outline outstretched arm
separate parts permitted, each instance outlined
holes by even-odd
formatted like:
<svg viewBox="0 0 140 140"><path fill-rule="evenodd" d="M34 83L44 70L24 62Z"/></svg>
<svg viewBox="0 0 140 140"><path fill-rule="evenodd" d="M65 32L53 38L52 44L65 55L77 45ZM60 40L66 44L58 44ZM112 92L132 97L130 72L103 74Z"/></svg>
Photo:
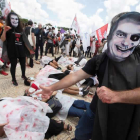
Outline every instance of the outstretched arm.
<svg viewBox="0 0 140 140"><path fill-rule="evenodd" d="M82 70L82 69L74 73L70 74L58 82L48 87L44 87L40 86L40 89L41 87L42 91L36 94L42 94L42 97L45 98L49 98L52 94L53 92L59 90L59 89L63 89L71 86L78 82L78 81L91 77L91 75L89 75L86 73Z"/></svg>
<svg viewBox="0 0 140 140"><path fill-rule="evenodd" d="M140 88L132 89L134 90L119 91L114 91L109 89L109 88L103 86L97 89L97 94L100 100L104 103L110 103L108 104L116 103L120 103L135 104L140 104Z"/></svg>

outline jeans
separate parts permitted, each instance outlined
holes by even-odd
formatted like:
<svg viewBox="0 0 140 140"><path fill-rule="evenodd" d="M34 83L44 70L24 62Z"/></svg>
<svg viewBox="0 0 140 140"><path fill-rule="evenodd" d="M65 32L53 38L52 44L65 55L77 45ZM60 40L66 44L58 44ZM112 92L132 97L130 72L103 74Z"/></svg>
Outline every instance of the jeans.
<svg viewBox="0 0 140 140"><path fill-rule="evenodd" d="M88 140L92 138L92 136L93 128L95 115L91 110L89 106L86 111L82 116L79 121L77 127L76 125L75 135L75 139L72 140Z"/></svg>
<svg viewBox="0 0 140 140"><path fill-rule="evenodd" d="M81 118L85 111L83 110L87 110L88 107L89 109L90 103L86 102L83 100L75 100L71 107L70 108L68 114L68 116L78 117Z"/></svg>

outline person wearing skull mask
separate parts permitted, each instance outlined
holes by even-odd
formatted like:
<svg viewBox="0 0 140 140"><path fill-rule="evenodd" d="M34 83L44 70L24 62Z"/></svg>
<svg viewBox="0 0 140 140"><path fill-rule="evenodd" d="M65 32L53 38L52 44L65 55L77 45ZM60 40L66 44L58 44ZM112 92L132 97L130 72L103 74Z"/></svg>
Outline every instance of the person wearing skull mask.
<svg viewBox="0 0 140 140"><path fill-rule="evenodd" d="M7 46L6 44L5 48L6 47L5 51L7 51L9 60L10 60L11 66L10 73L11 71L12 81L13 85L18 86L18 84L16 80L15 74L17 62L17 60L18 58L21 66L22 76L21 76L24 80L26 79L25 72L25 58L26 56L30 57L31 55L29 54L34 54L32 47L31 47L29 42L24 32L19 18L17 14L12 12L8 14L6 21L6 25L4 29L3 33L1 37L2 41L6 41Z"/></svg>
<svg viewBox="0 0 140 140"><path fill-rule="evenodd" d="M88 78L97 74L99 85L91 103L89 108L81 118L76 128L75 135L75 140L87 140L92 138L94 140L138 140L138 133L140 113L140 106L137 104L140 104L140 54L140 50L138 46L140 42L140 13L136 12L129 12L117 15L113 20L110 32L108 38L108 47L106 51L100 55L94 57L88 61L84 68L64 78L58 82L48 87L41 87L42 91L38 93L47 98L51 95L53 91L61 89L68 87L77 82L83 79Z"/></svg>

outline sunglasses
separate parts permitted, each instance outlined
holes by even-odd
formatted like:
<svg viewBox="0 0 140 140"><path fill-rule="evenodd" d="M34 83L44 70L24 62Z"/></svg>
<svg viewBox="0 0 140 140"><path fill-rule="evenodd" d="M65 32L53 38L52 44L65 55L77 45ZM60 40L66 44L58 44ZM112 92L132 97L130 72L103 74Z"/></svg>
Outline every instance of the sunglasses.
<svg viewBox="0 0 140 140"><path fill-rule="evenodd" d="M116 34L117 37L120 38L126 38L128 34L121 31L117 31ZM138 41L140 38L140 34L131 34L133 35L129 34L131 35L130 40L134 41Z"/></svg>

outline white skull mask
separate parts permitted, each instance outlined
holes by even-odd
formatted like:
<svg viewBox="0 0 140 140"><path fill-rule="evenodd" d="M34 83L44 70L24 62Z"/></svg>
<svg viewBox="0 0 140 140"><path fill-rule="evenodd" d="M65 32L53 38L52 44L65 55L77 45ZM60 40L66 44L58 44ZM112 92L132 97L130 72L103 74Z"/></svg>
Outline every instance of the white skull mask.
<svg viewBox="0 0 140 140"><path fill-rule="evenodd" d="M18 16L12 14L10 20L11 18L11 23L13 27L17 27L18 26L18 22L19 22Z"/></svg>

